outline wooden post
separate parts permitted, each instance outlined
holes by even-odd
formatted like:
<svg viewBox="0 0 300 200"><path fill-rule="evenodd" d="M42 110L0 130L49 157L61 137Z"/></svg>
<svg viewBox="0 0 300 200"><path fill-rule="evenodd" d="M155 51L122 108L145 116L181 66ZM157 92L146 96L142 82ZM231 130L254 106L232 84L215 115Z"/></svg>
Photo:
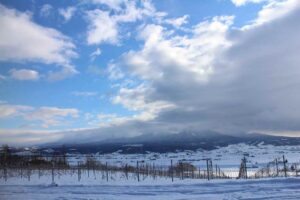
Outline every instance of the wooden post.
<svg viewBox="0 0 300 200"><path fill-rule="evenodd" d="M78 180L80 183L81 176L80 165L78 160L77 170Z"/></svg>
<svg viewBox="0 0 300 200"><path fill-rule="evenodd" d="M275 161L276 167L276 175L278 178L279 173L278 166L278 161L276 157Z"/></svg>
<svg viewBox="0 0 300 200"><path fill-rule="evenodd" d="M7 180L7 164L5 162L4 166L4 170L3 168L4 171L4 173L5 183Z"/></svg>
<svg viewBox="0 0 300 200"><path fill-rule="evenodd" d="M172 181L173 183L173 177L174 179L173 174L173 162L171 158L171 173Z"/></svg>
<svg viewBox="0 0 300 200"><path fill-rule="evenodd" d="M287 173L286 162L285 156L283 154L283 159L284 169L285 177L287 177Z"/></svg>
<svg viewBox="0 0 300 200"><path fill-rule="evenodd" d="M192 179L194 179L194 168L190 169L192 170Z"/></svg>
<svg viewBox="0 0 300 200"><path fill-rule="evenodd" d="M30 169L30 164L27 169L28 181L30 181L30 177L31 175L30 172L31 174Z"/></svg>
<svg viewBox="0 0 300 200"><path fill-rule="evenodd" d="M52 184L55 184L54 179L54 163L52 161L52 174L51 172L52 176Z"/></svg>
<svg viewBox="0 0 300 200"><path fill-rule="evenodd" d="M90 162L88 160L87 164L88 176L89 179L89 170L90 172L89 166Z"/></svg>
<svg viewBox="0 0 300 200"><path fill-rule="evenodd" d="M140 181L139 172L139 162L137 161L136 168L138 183Z"/></svg>
<svg viewBox="0 0 300 200"><path fill-rule="evenodd" d="M245 163L245 167L244 165L245 169L245 178L247 179L248 178L247 171L247 161L246 157L244 157Z"/></svg>
<svg viewBox="0 0 300 200"><path fill-rule="evenodd" d="M184 167L182 161L180 167L181 165L181 177L183 181L184 178Z"/></svg>
<svg viewBox="0 0 300 200"><path fill-rule="evenodd" d="M105 166L106 170L106 179L108 183L108 163L106 161L106 168Z"/></svg>
<svg viewBox="0 0 300 200"><path fill-rule="evenodd" d="M128 179L128 167L126 163L125 168L125 174L127 181Z"/></svg>
<svg viewBox="0 0 300 200"><path fill-rule="evenodd" d="M214 173L212 160L210 158L210 163L209 161L210 166L209 166L211 174L211 179L215 178L214 177Z"/></svg>
<svg viewBox="0 0 300 200"><path fill-rule="evenodd" d="M21 166L21 180L23 177L23 166Z"/></svg>
<svg viewBox="0 0 300 200"><path fill-rule="evenodd" d="M209 161L210 160L206 159L207 169L207 179L210 180L209 173Z"/></svg>

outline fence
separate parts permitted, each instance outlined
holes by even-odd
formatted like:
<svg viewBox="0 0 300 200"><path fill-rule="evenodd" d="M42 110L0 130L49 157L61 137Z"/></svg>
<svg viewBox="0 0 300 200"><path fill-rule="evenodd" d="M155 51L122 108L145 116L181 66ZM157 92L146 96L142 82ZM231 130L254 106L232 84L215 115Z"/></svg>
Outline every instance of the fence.
<svg viewBox="0 0 300 200"><path fill-rule="evenodd" d="M51 158L23 157L19 160L22 160L16 164L8 163L2 164L0 167L0 178L6 181L12 177L17 177L24 178L30 181L32 175L37 174L39 178L46 175L51 177L52 183L62 175L68 174L73 176L77 176L77 180L80 182L83 174L89 178L95 177L100 174L101 179L108 181L122 177L123 179L128 180L133 178L139 182L150 178L154 180L161 178L171 179L169 181L188 179L205 179L209 180L214 179L259 178L272 177L283 177L300 176L300 163L288 163L286 157L277 158L273 161L269 162L266 166L256 170L250 170L247 166L247 159L243 158L241 161L241 165L235 169L222 169L220 165L213 163L211 159L204 159L202 168L187 162L178 162L174 163L171 159L168 165L158 165L153 163L137 161L135 165L130 164L114 165L110 164L107 162L103 163L94 159L93 157L87 157L85 162L79 161L78 160L77 165L70 166L66 160L65 156L52 156ZM39 161L44 160L43 163Z"/></svg>

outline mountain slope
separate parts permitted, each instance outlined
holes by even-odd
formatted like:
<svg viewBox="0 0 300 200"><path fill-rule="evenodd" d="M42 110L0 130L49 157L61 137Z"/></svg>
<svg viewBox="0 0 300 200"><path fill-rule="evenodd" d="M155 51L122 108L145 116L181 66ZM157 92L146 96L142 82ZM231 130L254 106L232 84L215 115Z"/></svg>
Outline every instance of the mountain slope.
<svg viewBox="0 0 300 200"><path fill-rule="evenodd" d="M67 149L75 149L82 153L96 153L94 152L109 153L119 151L123 153L144 153L148 151L155 152L173 152L177 150L195 150L201 148L201 149L210 150L225 146L232 144L243 143L255 145L260 143L276 145L300 145L300 138L296 138L258 134L242 134L242 136L233 136L221 134L213 131L207 131L203 132L183 132L176 134L151 134L136 136L137 137L112 139L96 142L77 144L66 144ZM57 145L55 149L59 151L62 147Z"/></svg>

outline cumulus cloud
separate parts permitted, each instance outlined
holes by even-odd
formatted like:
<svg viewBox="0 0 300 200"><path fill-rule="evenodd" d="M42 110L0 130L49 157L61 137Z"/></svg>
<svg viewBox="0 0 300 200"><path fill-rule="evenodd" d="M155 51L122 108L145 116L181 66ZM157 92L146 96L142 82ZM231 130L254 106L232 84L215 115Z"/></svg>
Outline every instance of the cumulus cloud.
<svg viewBox="0 0 300 200"><path fill-rule="evenodd" d="M181 76L175 76L181 73L195 73L200 76L195 77L200 80L205 81L213 71L213 67L211 63L215 58L218 52L227 47L228 43L225 37L228 29L232 23L233 17L229 16L222 16L218 17L214 17L211 21L204 21L195 26L192 31L192 37L189 38L185 36L174 35L162 26L153 24L147 25L140 30L139 38L144 41L144 47L139 51L131 51L123 55L123 59L120 63L122 66L129 70L131 74L135 75L143 79L148 79L152 81L157 81L166 79L173 80L177 82L181 82Z"/></svg>
<svg viewBox="0 0 300 200"><path fill-rule="evenodd" d="M14 62L35 61L51 64L62 64L69 63L72 57L76 56L75 50L75 46L67 36L54 29L41 26L32 21L30 14L20 12L14 9L10 9L0 4L0 24L1 28L0 33L0 61L10 61Z"/></svg>
<svg viewBox="0 0 300 200"><path fill-rule="evenodd" d="M184 130L214 130L230 133L253 132L266 132L297 133L300 129L298 123L300 116L298 103L300 99L297 91L300 84L298 76L300 72L298 65L300 61L297 54L299 46L298 37L300 29L298 21L300 9L296 7L284 15L274 18L270 18L267 23L263 23L250 29L231 29L232 17L225 16L217 17L200 23L192 28L192 34L178 35L162 26L153 24L147 25L140 29L139 39L144 41L144 46L139 51L130 51L122 56L120 63L115 64L127 76L134 77L145 83L134 87L121 87L118 94L113 98L113 102L120 104L130 110L138 111L150 109L157 101L173 106L168 109L160 108L156 105L155 115L144 121L140 120L135 120L121 124L117 127L133 134L156 132L176 132ZM116 134L115 126L104 130Z"/></svg>
<svg viewBox="0 0 300 200"><path fill-rule="evenodd" d="M149 23L139 27L137 39L142 43L138 49L129 51L123 54L120 59L110 63L107 71L113 84L118 84L116 93L111 98L112 103L120 105L135 114L131 116L123 116L112 113L102 113L95 117L100 127L96 129L69 131L62 134L65 141L77 141L79 136L81 141L99 140L111 137L130 136L146 133L174 133L186 130L214 130L226 133L259 132L274 133L299 133L300 129L299 122L300 118L299 105L300 98L299 87L300 83L299 58L298 52L300 45L299 37L300 33L300 10L296 1L285 0L273 5L271 13L278 9L289 8L283 13L270 18L266 17L263 23L258 23L262 15L258 14L251 28L232 29L234 17L230 16L218 16L201 22L189 28L186 32L177 34L173 28L162 23ZM262 7L261 13L270 8L269 2ZM125 84L127 79L134 80L137 84ZM11 117L17 114L6 114ZM70 115L76 116L76 112Z"/></svg>
<svg viewBox="0 0 300 200"><path fill-rule="evenodd" d="M249 25L244 26L243 29L247 29L253 27L258 26L265 23L271 22L276 19L279 18L281 18L293 11L299 9L300 5L300 2L297 0L269 0L267 4L263 6L263 7L258 13L258 17Z"/></svg>
<svg viewBox="0 0 300 200"><path fill-rule="evenodd" d="M94 3L104 4L108 6L112 9L114 9L114 13L106 10L98 9L91 10L86 12L89 25L87 36L87 44L92 45L105 43L114 44L118 44L120 39L120 24L124 23L128 23L143 19L145 17L151 16L155 18L163 16L164 14L156 11L150 1L146 0L145 1L109 1L95 0ZM138 2L141 4L138 6Z"/></svg>
<svg viewBox="0 0 300 200"><path fill-rule="evenodd" d="M90 22L88 34L87 39L88 44L99 44L104 42L113 44L117 43L118 39L118 35L117 24L115 20L111 19L109 12L96 9L98 10L89 11L88 14L88 18Z"/></svg>
<svg viewBox="0 0 300 200"><path fill-rule="evenodd" d="M24 69L12 69L9 71L11 78L12 78L16 80L25 81L35 81L39 79L40 77L38 72L34 70Z"/></svg>
<svg viewBox="0 0 300 200"><path fill-rule="evenodd" d="M113 103L122 105L129 110L135 111L139 111L139 112L144 114L142 115L148 119L153 119L157 113L158 112L172 107L175 106L166 101L151 101L147 100L147 95L151 95L151 89L146 87L146 86L142 84L132 88L127 88L125 87L120 89L118 95L116 95L113 99Z"/></svg>

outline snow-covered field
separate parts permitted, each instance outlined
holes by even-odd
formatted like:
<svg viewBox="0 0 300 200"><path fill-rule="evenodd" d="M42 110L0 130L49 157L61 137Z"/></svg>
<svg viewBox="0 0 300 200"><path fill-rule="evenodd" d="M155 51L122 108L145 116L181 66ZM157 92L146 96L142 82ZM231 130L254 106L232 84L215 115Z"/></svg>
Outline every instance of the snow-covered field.
<svg viewBox="0 0 300 200"><path fill-rule="evenodd" d="M135 166L137 161L144 163L153 164L160 166L169 167L172 159L174 164L179 161L188 162L194 165L198 168L205 169L206 167L206 158L212 159L213 165L217 164L228 176L233 177L237 176L241 160L245 155L248 163L247 166L249 175L253 175L258 169L266 166L267 164L275 159L282 160L283 154L289 163L300 163L300 146L277 146L260 144L255 146L241 143L240 144L230 145L226 147L222 147L214 150L208 151L200 149L196 151L183 151L171 153L156 153L150 152L146 154L122 154L118 152L107 154L97 154L93 155L97 160L103 163L107 162L111 165L119 166L127 164L130 165ZM71 155L69 162L73 165L77 165L78 161L85 162L85 155L77 156L79 155Z"/></svg>
<svg viewBox="0 0 300 200"><path fill-rule="evenodd" d="M0 200L38 200L42 199L51 200L53 199L58 200L81 199L79 200L126 199L134 200L139 199L235 199L300 199L300 177L258 179L244 180L231 179L221 180L187 179L181 180L175 177L173 183L170 177L157 177L141 175L139 183L136 174L130 174L127 178L124 173L118 172L109 172L107 177L106 171L82 171L80 181L76 171L55 171L54 179L57 186L51 186L52 179L51 170L41 172L40 177L36 170L31 172L30 180L26 175L26 170L23 177L17 176L13 177L9 176L7 182L0 178ZM205 168L205 163L203 159L210 158L225 171L235 170L237 172L242 157L247 156L249 168L253 165L259 167L248 170L256 171L263 167L269 162L277 158L281 158L284 154L289 163L300 163L300 146L280 146L264 145L252 146L241 144L225 147L210 151L199 150L195 152L189 151L160 154L155 153L123 155L117 152L112 154L98 154L94 157L101 162L107 162L112 165L119 165L128 164L135 165L136 161L154 164L160 166L169 166L171 158L174 162L181 161L189 162L200 168ZM86 155L72 155L69 160L75 165L79 161L84 161Z"/></svg>
<svg viewBox="0 0 300 200"><path fill-rule="evenodd" d="M273 179L245 180L213 180L209 181L203 180L179 180L172 182L170 180L151 181L151 180L138 183L135 181L117 182L108 182L97 180L87 182L83 180L79 183L76 181L73 183L69 181L57 181L58 186L50 186L46 184L33 183L29 184L18 182L14 183L10 181L0 186L0 200L71 200L75 199L79 200L116 200L123 199L134 200L147 199L152 200L175 199L204 199L208 200L225 199L276 199L280 200L285 199L300 199L300 178L275 178Z"/></svg>
<svg viewBox="0 0 300 200"><path fill-rule="evenodd" d="M170 153L156 153L150 152L146 154L122 154L118 152L113 153L109 154L94 154L98 159L103 162L108 162L115 165L122 164L122 163L127 164L134 164L138 161L143 161L160 165L169 165L171 158L174 162L179 161L187 161L192 163L197 166L199 165L203 165L203 159L210 158L215 162L226 165L239 165L242 157L246 155L246 156L253 164L256 163L264 164L275 159L276 157L280 157L284 154L288 158L290 162L300 162L300 146L277 146L260 144L255 146L241 143L240 144L230 145L226 147L222 147L214 150L209 151L200 149L196 151L185 151ZM77 162L82 160L81 156L76 158L76 155L72 155L75 157L71 160L76 166Z"/></svg>

